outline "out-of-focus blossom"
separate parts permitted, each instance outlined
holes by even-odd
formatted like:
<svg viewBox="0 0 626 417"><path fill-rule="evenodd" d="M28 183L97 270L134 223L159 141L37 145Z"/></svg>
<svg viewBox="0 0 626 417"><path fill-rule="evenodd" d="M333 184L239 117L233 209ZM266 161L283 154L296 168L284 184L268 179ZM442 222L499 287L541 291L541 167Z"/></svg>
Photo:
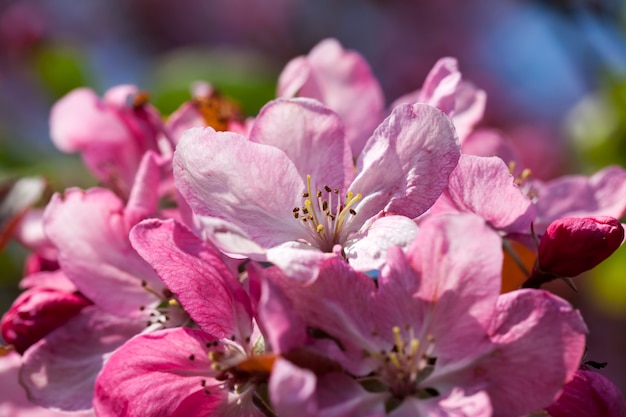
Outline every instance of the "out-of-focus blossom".
<svg viewBox="0 0 626 417"><path fill-rule="evenodd" d="M55 104L51 111L50 120L51 137L55 145L64 152L81 152L84 163L100 181L109 186L126 198L129 194L138 169L145 152L150 151L171 155L173 145L164 134L161 118L156 109L147 103L147 96L136 87L127 84L110 89L101 100L91 89L80 88L69 93Z"/></svg>

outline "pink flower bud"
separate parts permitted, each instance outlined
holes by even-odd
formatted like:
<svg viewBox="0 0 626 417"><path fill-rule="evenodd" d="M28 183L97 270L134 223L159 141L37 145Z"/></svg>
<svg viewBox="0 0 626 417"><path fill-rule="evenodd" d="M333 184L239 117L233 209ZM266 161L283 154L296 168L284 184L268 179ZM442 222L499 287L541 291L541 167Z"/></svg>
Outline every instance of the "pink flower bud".
<svg viewBox="0 0 626 417"><path fill-rule="evenodd" d="M1 333L6 343L13 345L20 354L53 330L64 324L84 307L92 303L81 295L52 289L31 288L20 295L2 318L0 322Z"/></svg>
<svg viewBox="0 0 626 417"><path fill-rule="evenodd" d="M571 381L565 385L561 394L555 403L546 409L549 415L553 417L585 417L592 416L615 417L621 417L625 415L626 409L623 398L618 388L609 380L598 373L589 370L579 369L576 373Z"/></svg>
<svg viewBox="0 0 626 417"><path fill-rule="evenodd" d="M617 219L606 216L579 218L571 217L558 219L550 224L541 239L538 251L538 266L541 273L564 277L573 277L596 266L607 258L620 247L624 239L624 229Z"/></svg>

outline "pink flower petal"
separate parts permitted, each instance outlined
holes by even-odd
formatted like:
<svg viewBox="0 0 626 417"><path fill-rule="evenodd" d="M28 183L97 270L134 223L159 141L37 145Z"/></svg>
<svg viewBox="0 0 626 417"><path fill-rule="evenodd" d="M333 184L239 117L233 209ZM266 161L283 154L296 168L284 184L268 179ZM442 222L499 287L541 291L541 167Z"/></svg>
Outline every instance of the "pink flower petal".
<svg viewBox="0 0 626 417"><path fill-rule="evenodd" d="M451 122L441 111L424 104L397 106L392 113L379 127L371 138L358 161L357 176L349 190L363 195L363 199L356 207L357 214L352 223L359 226L382 210L414 218L426 211L437 199L447 184L448 178L457 163L460 154L458 141Z"/></svg>
<svg viewBox="0 0 626 417"><path fill-rule="evenodd" d="M143 324L109 315L93 307L87 307L63 326L52 332L26 351L23 358L23 366L20 373L20 381L28 391L30 399L39 405L69 411L91 410L94 385L95 379L108 355L133 336L143 330Z"/></svg>
<svg viewBox="0 0 626 417"><path fill-rule="evenodd" d="M384 263L387 251L391 246L398 246L402 248L407 248L414 240L418 232L417 224L413 220L403 216L395 216L391 215L378 218L367 224L347 241L344 247L345 257L353 268L362 271L378 270Z"/></svg>
<svg viewBox="0 0 626 417"><path fill-rule="evenodd" d="M438 365L450 361L456 362L467 355L475 354L482 346L485 330L490 324L495 304L500 291L502 260L501 239L481 219L473 215L456 215L452 216L435 216L422 223L416 240L407 251L407 255L421 276L421 283L416 296L425 302L429 303L426 332L434 337L438 361Z"/></svg>
<svg viewBox="0 0 626 417"><path fill-rule="evenodd" d="M499 157L482 157L470 155L461 155L458 165L450 176L448 185L442 196L443 202L437 202L433 208L433 212L454 211L473 213L481 217L495 229L510 232L530 233L530 224L535 218L535 209L531 201L517 186L505 163Z"/></svg>
<svg viewBox="0 0 626 417"><path fill-rule="evenodd" d="M302 178L306 180L307 175L311 175L313 188L322 189L325 185L345 191L352 180L354 170L352 156L349 146L344 137L344 131L342 122L336 114L316 101L310 99L300 98L288 100L276 100L269 103L261 110L249 135L251 141L276 147L284 151L299 171Z"/></svg>
<svg viewBox="0 0 626 417"><path fill-rule="evenodd" d="M236 336L239 343L252 334L251 309L249 298L233 273L224 263L219 252L215 248L201 240L185 227L171 220L150 219L141 223L131 230L130 238L134 248L150 264L193 320L200 328L218 338Z"/></svg>
<svg viewBox="0 0 626 417"><path fill-rule="evenodd" d="M205 344L215 341L213 337L199 330L178 328L159 331L139 336L126 343L116 352L110 358L96 382L94 397L94 408L98 416L111 417L156 416L186 415L190 417L211 415L227 402L227 392L216 386L221 383L208 376L212 371ZM192 412L184 415L183 411Z"/></svg>
<svg viewBox="0 0 626 417"><path fill-rule="evenodd" d="M334 39L325 39L312 49L308 56L304 58L300 57L289 63L279 78L278 97L290 97L296 94L317 99L339 114L346 128L346 138L352 149L352 155L359 155L368 137L380 121L379 116L383 112L384 100L382 90L365 59L357 52L346 50Z"/></svg>
<svg viewBox="0 0 626 417"><path fill-rule="evenodd" d="M301 205L302 195L305 189L304 182L297 170L285 153L274 147L251 142L239 135L228 132L215 132L212 128L188 130L181 139L174 156L174 175L179 189L195 213L200 215L218 217L233 223L247 232L252 239L264 247L270 247L285 241L308 237L306 231L293 218L293 208Z"/></svg>
<svg viewBox="0 0 626 417"><path fill-rule="evenodd" d="M86 297L108 312L122 316L142 315L139 308L154 301L155 297L142 287L141 282L145 281L154 289L159 290L164 286L152 269L135 251L131 246L128 237L130 227L125 220L123 204L110 190L94 188L87 191L72 189L67 190L64 198L57 194L52 199L48 206L44 217L46 232L59 251L59 263L67 276Z"/></svg>
<svg viewBox="0 0 626 417"><path fill-rule="evenodd" d="M475 375L479 378L485 377L489 382L487 390L491 398L495 414L504 417L515 417L535 411L552 404L559 394L564 384L569 381L577 370L585 348L585 336L587 329L578 311L574 310L567 302L550 293L540 290L520 290L501 295L498 300L498 310L490 332L491 340L496 344L491 354L480 361L475 370Z"/></svg>
<svg viewBox="0 0 626 417"><path fill-rule="evenodd" d="M535 224L535 230L541 233L554 220L564 217L578 217L609 216L620 219L626 211L626 170L616 165L602 169L590 177L580 175L564 176L546 183L534 182L533 186L536 190L538 195L537 208L538 218Z"/></svg>

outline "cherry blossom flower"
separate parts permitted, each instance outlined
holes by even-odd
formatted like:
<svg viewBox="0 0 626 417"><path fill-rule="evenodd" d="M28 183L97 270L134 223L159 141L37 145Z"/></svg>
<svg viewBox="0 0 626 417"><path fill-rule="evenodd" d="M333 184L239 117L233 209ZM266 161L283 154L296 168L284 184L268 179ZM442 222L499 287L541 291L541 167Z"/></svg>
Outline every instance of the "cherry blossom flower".
<svg viewBox="0 0 626 417"><path fill-rule="evenodd" d="M252 301L231 269L224 263L222 254L181 225L170 220L160 221L155 219L141 223L132 232L133 245L154 268L200 329L179 328L162 330L138 336L121 347L108 361L96 383L95 409L99 416L169 415L175 416L228 415L265 416L257 407L261 400L255 392L256 384L266 381L274 359L271 355L265 355L265 344L253 317ZM164 394L169 400L162 401Z"/></svg>
<svg viewBox="0 0 626 417"><path fill-rule="evenodd" d="M408 218L416 217L428 209L442 191L459 157L459 148L452 124L440 111L424 104L399 106L375 131L358 160L355 174L350 150L343 133L342 125L337 115L314 100L299 99L272 101L262 109L247 138L231 132L216 132L212 129L190 129L181 139L174 156L174 173L178 189L197 216L219 218L223 222L205 221L205 236L227 253L265 256L270 262L281 262L281 266L288 267L309 256L320 257L309 249L290 256L288 250L317 248L323 252L343 252L356 265L362 261L366 269L372 267L372 253L378 257L391 245L408 245L417 229ZM350 250L350 238L359 236L363 245L367 240L367 231L372 229L378 218L388 214L400 215L386 218L383 232L372 237L367 258ZM281 246L280 251L266 251ZM403 233L408 226L412 233Z"/></svg>
<svg viewBox="0 0 626 417"><path fill-rule="evenodd" d="M470 215L435 216L423 224L416 240L405 254L396 248L391 248L377 283L365 275L354 271L344 262L333 258L325 261L316 281L303 285L278 274L269 274L257 267L256 272L266 279L273 279L291 301L294 309L306 324L337 343L336 358L357 381L345 384L345 389L354 390L358 381L371 391L386 393L385 405L392 416L427 415L454 415L454 411L470 416L496 415L501 416L517 416L537 410L552 403L565 383L571 379L583 354L586 328L578 312L566 302L546 292L538 290L520 290L499 296L501 257L493 257L501 242L480 219ZM273 402L285 398L281 393L270 392ZM536 378L536 369L541 369L541 379ZM324 391L324 385L317 385L317 390Z"/></svg>

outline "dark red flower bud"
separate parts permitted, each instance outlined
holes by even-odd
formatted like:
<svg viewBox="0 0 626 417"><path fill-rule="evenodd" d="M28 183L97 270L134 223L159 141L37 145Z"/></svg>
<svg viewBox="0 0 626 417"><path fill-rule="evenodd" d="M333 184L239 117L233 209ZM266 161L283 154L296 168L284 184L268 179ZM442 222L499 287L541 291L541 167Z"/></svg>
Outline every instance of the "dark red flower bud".
<svg viewBox="0 0 626 417"><path fill-rule="evenodd" d="M0 322L0 329L5 342L14 346L16 351L21 354L33 344L58 327L64 324L84 307L92 303L81 295L76 293L70 293L53 289L31 288L20 295L2 318Z"/></svg>
<svg viewBox="0 0 626 417"><path fill-rule="evenodd" d="M561 394L555 403L550 406L546 410L551 417L585 417L592 416L615 417L621 417L625 415L626 409L622 396L618 388L609 380L598 373L589 370L579 369L574 376L572 380L565 385Z"/></svg>
<svg viewBox="0 0 626 417"><path fill-rule="evenodd" d="M549 225L539 244L538 255L538 264L539 272L560 277L573 277L594 267L603 261L619 248L624 239L624 230L621 224L617 219L606 216L580 218L570 217L556 220Z"/></svg>

